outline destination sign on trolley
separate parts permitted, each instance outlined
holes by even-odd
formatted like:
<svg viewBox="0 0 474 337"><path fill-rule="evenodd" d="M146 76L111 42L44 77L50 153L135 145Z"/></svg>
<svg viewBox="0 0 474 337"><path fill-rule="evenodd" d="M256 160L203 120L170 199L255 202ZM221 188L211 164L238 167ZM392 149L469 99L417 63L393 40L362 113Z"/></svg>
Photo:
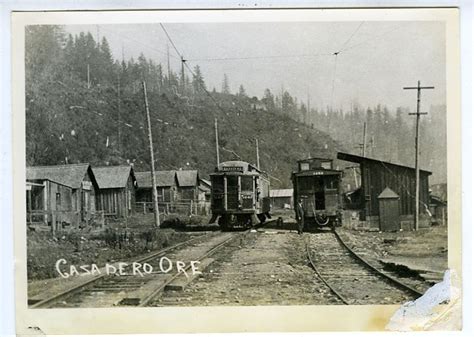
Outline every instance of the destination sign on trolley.
<svg viewBox="0 0 474 337"><path fill-rule="evenodd" d="M222 166L222 171L233 172L243 172L243 167L241 166L224 166L223 168Z"/></svg>

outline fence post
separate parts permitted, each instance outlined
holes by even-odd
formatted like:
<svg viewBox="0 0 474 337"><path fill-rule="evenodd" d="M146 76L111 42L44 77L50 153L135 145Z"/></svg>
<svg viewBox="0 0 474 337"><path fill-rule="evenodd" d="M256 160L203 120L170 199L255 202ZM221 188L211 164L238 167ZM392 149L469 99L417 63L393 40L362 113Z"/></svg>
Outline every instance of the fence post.
<svg viewBox="0 0 474 337"><path fill-rule="evenodd" d="M190 215L193 215L193 200L190 200Z"/></svg>
<svg viewBox="0 0 474 337"><path fill-rule="evenodd" d="M56 232L56 214L53 212L51 212L51 227L52 235L55 236Z"/></svg>

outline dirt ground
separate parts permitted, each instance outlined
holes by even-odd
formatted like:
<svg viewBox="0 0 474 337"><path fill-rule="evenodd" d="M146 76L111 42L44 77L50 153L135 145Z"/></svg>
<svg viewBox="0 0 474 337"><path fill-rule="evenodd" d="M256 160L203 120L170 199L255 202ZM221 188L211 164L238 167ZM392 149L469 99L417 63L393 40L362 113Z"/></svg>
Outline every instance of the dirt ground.
<svg viewBox="0 0 474 337"><path fill-rule="evenodd" d="M371 232L350 230L341 228L338 231L346 242L357 252L366 258L378 261L388 267L404 266L410 270L417 272L421 276L428 281L439 282L442 278L443 273L447 268L447 257L448 247L446 226L435 226L430 228L417 231L383 232Z"/></svg>
<svg viewBox="0 0 474 337"><path fill-rule="evenodd" d="M202 275L183 291L168 291L153 304L159 306L245 305L267 305L340 304L314 273L307 265L303 237L298 235L294 232L270 229L250 233L242 240L227 247L216 255L216 260L206 269Z"/></svg>
<svg viewBox="0 0 474 337"><path fill-rule="evenodd" d="M39 280L57 277L55 269L55 264L58 259L64 258L71 264L79 265L95 263L100 266L108 262L125 261L131 258L148 252L152 250L159 249L181 242L189 238L189 234L169 228L164 228L157 230L153 230L150 225L150 219L137 217L129 219L128 224L118 221L108 223L105 230L93 232L81 231L57 234L55 238L50 232L42 232L28 231L27 238L27 260L28 280Z"/></svg>

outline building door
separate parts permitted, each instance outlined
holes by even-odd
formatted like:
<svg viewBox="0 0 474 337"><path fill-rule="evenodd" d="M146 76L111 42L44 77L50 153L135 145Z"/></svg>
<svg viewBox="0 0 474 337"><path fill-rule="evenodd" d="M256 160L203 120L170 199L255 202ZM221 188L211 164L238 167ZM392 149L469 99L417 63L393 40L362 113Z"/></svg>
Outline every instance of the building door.
<svg viewBox="0 0 474 337"><path fill-rule="evenodd" d="M398 231L400 228L400 217L399 196L394 192L387 187L378 197L379 205L379 209L380 231Z"/></svg>

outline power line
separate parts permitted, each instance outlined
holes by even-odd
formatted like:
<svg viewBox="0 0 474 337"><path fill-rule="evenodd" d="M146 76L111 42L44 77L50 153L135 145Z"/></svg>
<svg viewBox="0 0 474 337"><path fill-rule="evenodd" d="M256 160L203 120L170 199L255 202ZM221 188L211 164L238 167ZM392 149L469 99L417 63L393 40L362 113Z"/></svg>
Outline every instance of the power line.
<svg viewBox="0 0 474 337"><path fill-rule="evenodd" d="M169 34L166 29L162 23L160 23L161 28L162 28L170 42L173 47L178 55L181 59L181 61L189 72L191 73L193 77L196 77L196 75L187 62L187 61L184 57L180 52L171 38ZM202 84L198 80L197 82L198 84L202 89L211 99L215 104L218 109L226 115L228 115L228 114L220 105L217 101Z"/></svg>
<svg viewBox="0 0 474 337"><path fill-rule="evenodd" d="M385 36L388 35L388 34L400 29L404 26L401 25L396 27L395 28L378 35L372 37L353 45L346 47L348 48L342 49L341 48L340 52L344 52L359 46L371 41L372 40L376 40Z"/></svg>
<svg viewBox="0 0 474 337"><path fill-rule="evenodd" d="M331 53L322 53L318 54L310 54L288 55L274 55L252 56L233 57L211 58L204 58L188 59L188 61L194 61L192 62L203 61L226 61L241 60L264 59L271 59L294 58L304 58L308 57L309 58L314 57L325 56L329 56L334 55Z"/></svg>
<svg viewBox="0 0 474 337"><path fill-rule="evenodd" d="M337 57L339 53L334 53L335 57L334 67L333 74L332 84L331 97L331 103L330 105L332 109L333 104L333 100L335 85L335 81L337 69Z"/></svg>
<svg viewBox="0 0 474 337"><path fill-rule="evenodd" d="M162 54L166 56L167 55L166 51L163 51L159 49L155 48L148 44L146 44L136 39L123 35L120 34L110 30L106 29L102 27L102 29L120 38L128 40L136 43L147 48L152 51ZM176 58L175 56L171 56L171 57Z"/></svg>
<svg viewBox="0 0 474 337"><path fill-rule="evenodd" d="M357 28L352 34L346 41L342 46L340 49L340 51L344 49L344 48L350 41L355 35L364 23L364 21L362 21Z"/></svg>

